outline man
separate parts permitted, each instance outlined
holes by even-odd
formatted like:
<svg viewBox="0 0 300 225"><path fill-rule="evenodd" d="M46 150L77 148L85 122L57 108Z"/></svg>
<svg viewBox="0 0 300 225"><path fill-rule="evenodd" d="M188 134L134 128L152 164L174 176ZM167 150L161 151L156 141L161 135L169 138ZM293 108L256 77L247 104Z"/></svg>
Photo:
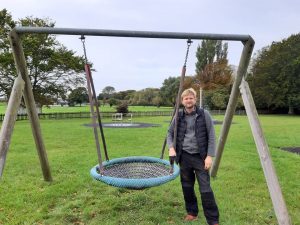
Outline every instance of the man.
<svg viewBox="0 0 300 225"><path fill-rule="evenodd" d="M177 129L176 146L173 146L174 130L175 124L174 119L168 131L167 143L169 147L169 156L176 156L176 161L180 166L180 176L187 214L184 220L187 221L192 221L197 219L198 209L197 199L194 191L195 177L197 179L199 186L204 214L209 225L218 225L219 221L219 212L210 183L209 169L211 168L212 162L212 158L215 154L215 133L212 119L208 111L202 109L196 106L196 93L194 89L191 88L184 90L181 96L181 100L184 107L183 111L179 111L178 118Z"/></svg>

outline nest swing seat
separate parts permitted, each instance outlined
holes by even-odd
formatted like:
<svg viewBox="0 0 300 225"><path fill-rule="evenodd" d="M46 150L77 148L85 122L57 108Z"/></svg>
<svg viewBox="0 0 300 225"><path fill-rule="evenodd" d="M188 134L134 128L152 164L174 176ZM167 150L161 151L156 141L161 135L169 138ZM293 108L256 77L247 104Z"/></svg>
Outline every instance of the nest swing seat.
<svg viewBox="0 0 300 225"><path fill-rule="evenodd" d="M170 181L176 178L179 174L179 167L176 165L171 166L169 161L158 158L143 156L136 156L132 157L118 158L103 162L101 174L99 172L99 165L94 166L90 171L91 176L95 179L103 182L109 185L122 188L135 189L142 189L160 185ZM170 171L172 167L172 172Z"/></svg>

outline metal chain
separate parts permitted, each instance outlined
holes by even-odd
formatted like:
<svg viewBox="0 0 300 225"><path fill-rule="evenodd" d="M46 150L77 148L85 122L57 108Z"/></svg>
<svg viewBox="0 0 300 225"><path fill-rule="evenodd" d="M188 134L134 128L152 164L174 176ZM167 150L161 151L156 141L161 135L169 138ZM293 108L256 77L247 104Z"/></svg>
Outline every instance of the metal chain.
<svg viewBox="0 0 300 225"><path fill-rule="evenodd" d="M84 55L85 59L85 63L88 64L87 56L86 52L85 41L85 36L84 35L80 35L82 36L78 39L81 39L83 46Z"/></svg>
<svg viewBox="0 0 300 225"><path fill-rule="evenodd" d="M188 59L189 49L192 43L192 41L193 40L189 39L187 41L187 50L185 58L184 65L182 66L186 67L187 59Z"/></svg>
<svg viewBox="0 0 300 225"><path fill-rule="evenodd" d="M96 93L93 80L91 73L90 66L88 63L87 55L86 51L85 42L85 38L83 34L79 39L81 39L83 46L84 55L85 59L85 68L87 80L87 87L90 101L91 109L91 113L93 117L98 118L98 123L101 135L102 143L104 148L104 152L106 157L106 160L109 160L107 152L106 143L103 130L102 124L99 107L96 95ZM102 169L102 159L100 150L100 146L97 150L98 155L99 159L99 164L100 172ZM96 138L95 136L96 145L100 144L97 142L98 137L98 132L96 128L95 133ZM94 109L95 110L97 111L95 113Z"/></svg>
<svg viewBox="0 0 300 225"><path fill-rule="evenodd" d="M192 43L191 39L188 39L187 42L187 49L184 64L182 68L180 82L179 88L176 100L176 104L173 113L172 118L170 124L170 126L173 120L173 119L177 120L177 116L179 107L179 103L181 94L183 87L184 77L185 79L186 68L187 58L188 60L189 49ZM162 149L161 156L160 158L163 159L164 154L166 145L167 143L167 138L165 138ZM171 170L170 171L171 175L173 172L173 168L172 163L174 162L174 158L170 157ZM178 131L175 131L177 129L175 125L174 133L174 134ZM175 146L176 146L175 142L174 145ZM175 134L174 137L176 136ZM175 138L174 140L176 140Z"/></svg>

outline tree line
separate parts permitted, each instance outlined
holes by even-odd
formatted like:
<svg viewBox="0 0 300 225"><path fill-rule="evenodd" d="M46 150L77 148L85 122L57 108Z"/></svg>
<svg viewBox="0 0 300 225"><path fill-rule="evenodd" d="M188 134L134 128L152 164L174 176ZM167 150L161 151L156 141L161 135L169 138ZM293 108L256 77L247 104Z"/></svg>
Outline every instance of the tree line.
<svg viewBox="0 0 300 225"><path fill-rule="evenodd" d="M22 36L23 46L30 78L36 103L40 106L66 102L70 105L81 104L88 101L87 91L85 87L84 70L84 57L76 54L57 41L54 35L40 34ZM259 51L253 56L247 77L257 108L267 110L274 113L300 113L300 34L295 34L279 42L273 42ZM197 92L200 99L200 92L203 93L202 106L211 109L225 109L228 101L235 70L228 62L227 56L228 52L228 44L221 41L209 40L204 40L198 45L196 55L197 60L195 73L186 77L184 87L193 87ZM105 87L98 96L100 104L108 104L112 106L120 104L141 105L174 106L179 84L180 77L176 75L165 79L160 88L146 88L142 90L136 90L116 91L113 85ZM12 53L8 38L9 31L16 26L35 26L54 27L55 23L49 19L44 19L29 17L13 20L12 15L4 8L0 13L0 97L8 100L14 80L17 76ZM237 108L244 108L240 98Z"/></svg>
<svg viewBox="0 0 300 225"><path fill-rule="evenodd" d="M248 76L248 80L256 105L260 109L265 109L275 113L279 113L300 114L300 33L291 36L278 42L272 42L272 44L261 49L253 58L251 67Z"/></svg>

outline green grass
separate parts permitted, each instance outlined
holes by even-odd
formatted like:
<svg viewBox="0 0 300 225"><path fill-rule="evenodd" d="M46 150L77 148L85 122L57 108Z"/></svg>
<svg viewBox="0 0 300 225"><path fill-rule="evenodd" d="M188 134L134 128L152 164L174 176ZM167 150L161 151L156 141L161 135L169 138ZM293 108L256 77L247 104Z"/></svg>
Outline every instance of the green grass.
<svg viewBox="0 0 300 225"><path fill-rule="evenodd" d="M50 113L69 112L88 112L90 111L90 107L87 105L82 105L84 106L67 107L69 106L60 107L62 106L57 106L43 107L42 112L45 113ZM132 112L149 111L171 111L174 109L171 107L164 107L146 106L129 106L128 110ZM100 107L101 112L114 112L116 111L116 107L114 106L110 107L109 105L105 105ZM6 103L0 103L0 114L4 114L6 109Z"/></svg>
<svg viewBox="0 0 300 225"><path fill-rule="evenodd" d="M88 112L90 111L90 107L88 106L79 106L71 107L51 106L50 108L44 107L42 111L44 112L42 113L64 112ZM130 106L129 105L128 110L133 112L148 111L171 111L172 109L172 107L165 107L145 106ZM108 105L102 106L102 104L100 108L101 112L115 112L116 110L116 106L109 107L111 106Z"/></svg>
<svg viewBox="0 0 300 225"><path fill-rule="evenodd" d="M89 169L97 163L96 151L94 146L92 129L81 125L91 121L83 119L74 120L42 120L41 125L50 165L54 181L50 183L44 181L42 175L39 162L31 132L29 121L17 121L7 157L4 173L0 182L0 224L101 224L107 225L122 224L134 225L147 224L187 224L182 221L185 213L179 178L161 186L138 191L129 190L111 187L92 179L89 174ZM220 225L248 225L277 224L277 223L257 152L246 116L235 116L228 138L218 173L218 177L212 180L212 184L220 210ZM273 161L293 225L300 225L300 173L299 169L300 161L299 155L279 150L277 147L300 146L300 117L284 116L260 116L261 120L270 149ZM138 155L145 155L159 157L163 140L168 126L168 117L150 117L146 118L134 118L135 122L161 123L161 127L123 129L104 128L110 158ZM205 224L201 209L199 221L188 224ZM220 131L220 125L216 125L217 135ZM219 115L216 119L223 120Z"/></svg>
<svg viewBox="0 0 300 225"><path fill-rule="evenodd" d="M0 102L0 114L4 114L6 109L6 105L7 107L6 103Z"/></svg>

